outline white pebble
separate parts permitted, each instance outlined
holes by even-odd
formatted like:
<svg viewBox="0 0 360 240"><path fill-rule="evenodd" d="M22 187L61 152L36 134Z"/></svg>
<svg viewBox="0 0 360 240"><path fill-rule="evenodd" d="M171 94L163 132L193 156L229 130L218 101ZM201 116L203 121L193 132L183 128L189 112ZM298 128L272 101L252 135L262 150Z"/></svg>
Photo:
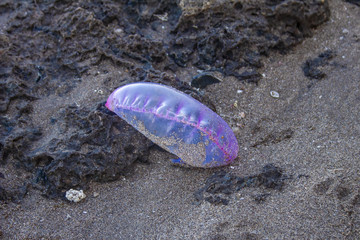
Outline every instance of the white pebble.
<svg viewBox="0 0 360 240"><path fill-rule="evenodd" d="M234 127L232 128L233 132L239 132L240 130L240 128L238 127Z"/></svg>
<svg viewBox="0 0 360 240"><path fill-rule="evenodd" d="M243 90L240 89L238 90L237 91L238 94L243 93Z"/></svg>
<svg viewBox="0 0 360 240"><path fill-rule="evenodd" d="M84 190L77 190L71 189L67 191L65 197L70 201L76 202L76 203L80 201L86 197L86 196L83 191Z"/></svg>
<svg viewBox="0 0 360 240"><path fill-rule="evenodd" d="M124 31L120 28L118 28L113 31L116 33L122 33Z"/></svg>
<svg viewBox="0 0 360 240"><path fill-rule="evenodd" d="M279 96L280 96L278 92L274 91L270 91L270 93L271 97L275 98L279 98Z"/></svg>
<svg viewBox="0 0 360 240"><path fill-rule="evenodd" d="M238 101L236 100L233 105L236 109L238 106Z"/></svg>

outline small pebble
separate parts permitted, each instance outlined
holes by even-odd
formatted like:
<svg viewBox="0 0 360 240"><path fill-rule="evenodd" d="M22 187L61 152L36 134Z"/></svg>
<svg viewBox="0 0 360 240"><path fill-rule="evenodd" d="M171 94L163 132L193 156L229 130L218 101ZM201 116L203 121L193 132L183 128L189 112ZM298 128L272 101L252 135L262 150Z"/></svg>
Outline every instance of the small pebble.
<svg viewBox="0 0 360 240"><path fill-rule="evenodd" d="M86 197L86 196L83 191L84 190L79 190L79 191L77 190L71 189L67 191L65 197L70 201L72 201L76 203L79 202Z"/></svg>
<svg viewBox="0 0 360 240"><path fill-rule="evenodd" d="M279 96L280 96L278 92L274 91L270 91L270 93L271 97L275 98L279 98Z"/></svg>
<svg viewBox="0 0 360 240"><path fill-rule="evenodd" d="M238 106L238 101L236 100L233 105L236 109Z"/></svg>
<svg viewBox="0 0 360 240"><path fill-rule="evenodd" d="M113 31L116 33L123 33L123 29L119 28L118 28Z"/></svg>
<svg viewBox="0 0 360 240"><path fill-rule="evenodd" d="M98 197L99 195L99 193L98 192L94 192L93 195L94 197Z"/></svg>
<svg viewBox="0 0 360 240"><path fill-rule="evenodd" d="M238 90L237 91L238 94L243 93L243 90L240 89Z"/></svg>
<svg viewBox="0 0 360 240"><path fill-rule="evenodd" d="M239 132L240 130L240 128L238 127L232 127L233 132Z"/></svg>

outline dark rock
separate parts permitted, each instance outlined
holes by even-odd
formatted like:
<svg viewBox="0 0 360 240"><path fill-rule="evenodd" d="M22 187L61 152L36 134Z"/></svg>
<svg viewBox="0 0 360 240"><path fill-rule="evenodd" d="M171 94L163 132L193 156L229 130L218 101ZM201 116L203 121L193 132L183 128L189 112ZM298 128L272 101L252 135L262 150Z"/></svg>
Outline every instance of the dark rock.
<svg viewBox="0 0 360 240"><path fill-rule="evenodd" d="M360 0L347 0L345 1L353 4L354 4L358 6L360 6Z"/></svg>
<svg viewBox="0 0 360 240"><path fill-rule="evenodd" d="M18 186L14 188L0 186L0 201L7 202L20 202L26 195L28 191L30 184L27 182L26 182L22 185Z"/></svg>
<svg viewBox="0 0 360 240"><path fill-rule="evenodd" d="M196 88L204 88L209 85L221 82L221 80L217 77L216 77L214 73L208 72L203 72L193 77L192 81L191 82L191 86L195 87Z"/></svg>
<svg viewBox="0 0 360 240"><path fill-rule="evenodd" d="M335 52L331 51L332 50L328 50L318 55L320 56L316 58L307 60L302 66L302 70L303 70L305 76L310 79L315 79L319 80L327 76L326 75L326 74L318 68L327 65L332 58L336 56Z"/></svg>
<svg viewBox="0 0 360 240"><path fill-rule="evenodd" d="M7 159L9 158L17 160L14 164L19 167L23 167L26 169L30 170L31 168L28 163L25 159L27 158L27 153L34 142L41 138L41 132L39 128L29 127L25 129L14 128L16 129L11 131L5 138L3 144L2 142L3 147L1 155L2 159L0 159L0 163L3 164L7 163Z"/></svg>
<svg viewBox="0 0 360 240"><path fill-rule="evenodd" d="M90 181L109 181L118 179L120 175L124 173L125 169L136 160L147 161L149 148L154 144L120 118L109 111L104 107L104 103L99 103L99 105L93 109L79 108L75 106L71 106L60 110L56 124L61 133L44 143L33 151L29 152L27 161L31 168L36 170L34 182L39 185L46 195L51 196L57 196L61 191L76 187L84 187Z"/></svg>
<svg viewBox="0 0 360 240"><path fill-rule="evenodd" d="M262 171L257 177L259 178L257 178L259 185L263 186L266 188L276 189L281 190L285 181L282 181L289 177L284 176L281 168L277 167L272 164L269 164L264 166Z"/></svg>
<svg viewBox="0 0 360 240"><path fill-rule="evenodd" d="M234 6L232 2L225 1L220 4L214 4L209 7L203 7L201 11L197 11L191 7L191 3L185 2L185 14L182 15L173 31L176 37L172 41L169 50L169 56L182 67L190 65L194 65L201 69L207 70L209 66L213 68L221 69L225 75L232 75L238 70L244 67L249 68L257 68L261 67L261 63L260 56L268 54L269 50L274 49L283 51L300 42L306 37L311 35L311 28L316 26L327 20L330 14L328 3L327 1L310 1L290 0L288 1L265 1L265 3L253 2L250 1ZM229 63L234 66L229 68Z"/></svg>
<svg viewBox="0 0 360 240"><path fill-rule="evenodd" d="M263 167L262 171L258 174L250 176L240 177L224 171L220 171L215 173L206 180L205 186L196 191L194 194L196 200L199 201L205 200L210 202L218 204L220 203L224 204L223 198L218 194L223 195L221 194L229 195L238 191L246 187L263 187L269 189L282 190L286 179L291 179L291 177L284 174L282 169L271 164L268 164ZM266 193L255 196L255 200L259 202L265 201L270 194Z"/></svg>

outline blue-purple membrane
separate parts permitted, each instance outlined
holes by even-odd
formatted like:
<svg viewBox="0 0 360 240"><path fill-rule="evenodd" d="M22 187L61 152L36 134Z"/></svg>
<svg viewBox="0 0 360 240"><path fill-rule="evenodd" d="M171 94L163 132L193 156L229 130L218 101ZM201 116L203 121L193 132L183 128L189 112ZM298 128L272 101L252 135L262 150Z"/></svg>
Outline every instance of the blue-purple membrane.
<svg viewBox="0 0 360 240"><path fill-rule="evenodd" d="M216 167L229 164L236 158L238 151L238 145L237 140L232 130L223 119L207 107L201 103L187 95L177 90L167 86L151 83L136 83L123 86L117 89L110 95L106 104L107 108L115 113L122 118L155 143L170 152L181 158L173 161L177 163L186 164L196 167Z"/></svg>

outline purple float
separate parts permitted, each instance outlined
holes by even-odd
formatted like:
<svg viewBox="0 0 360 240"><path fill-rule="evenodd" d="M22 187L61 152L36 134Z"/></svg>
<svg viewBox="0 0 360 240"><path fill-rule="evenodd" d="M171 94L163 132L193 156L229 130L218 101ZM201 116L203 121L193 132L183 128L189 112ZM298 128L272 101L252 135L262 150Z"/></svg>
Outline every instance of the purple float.
<svg viewBox="0 0 360 240"><path fill-rule="evenodd" d="M107 101L106 106L109 110L114 112L155 143L170 152L180 157L172 162L186 164L196 167L208 168L222 166L230 164L237 156L238 152L238 142L233 132L226 122L219 116L207 107L191 97L177 90L167 86L151 83L133 83L121 87L115 90L109 97Z"/></svg>

